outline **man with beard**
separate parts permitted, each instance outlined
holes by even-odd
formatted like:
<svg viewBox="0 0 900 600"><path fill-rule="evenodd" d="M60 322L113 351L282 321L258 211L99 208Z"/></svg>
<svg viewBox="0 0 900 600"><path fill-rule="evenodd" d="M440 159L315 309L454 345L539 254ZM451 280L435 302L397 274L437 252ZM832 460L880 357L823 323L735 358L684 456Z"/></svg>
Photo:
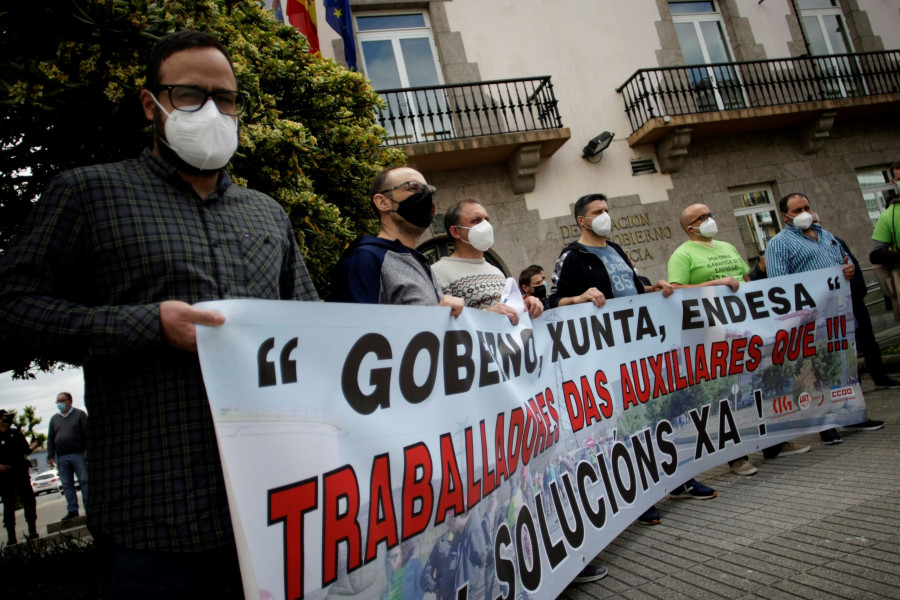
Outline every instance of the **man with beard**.
<svg viewBox="0 0 900 600"><path fill-rule="evenodd" d="M437 190L434 186L428 185L423 175L414 169L403 166L392 166L377 175L372 188L372 201L380 217L380 228L377 236L363 235L355 240L344 253L335 269L333 277L334 290L332 300L340 302L384 304L450 306L452 316L459 316L463 307L463 300L443 293L425 257L415 249L417 241L431 223L434 213L433 197Z"/></svg>
<svg viewBox="0 0 900 600"><path fill-rule="evenodd" d="M221 326L223 315L193 307L194 302L231 298L317 300L317 295L300 256L291 222L275 199L233 184L224 169L238 146L237 122L247 97L239 90L229 54L213 34L185 31L162 37L151 54L141 101L145 116L154 124L154 145L134 160L84 167L62 173L50 183L11 248L0 261L0 328L10 346L22 349L22 357L39 356L84 365L85 403L89 413L87 456L91 488L88 522L95 539L110 551L115 598L244 598L215 432L197 356L195 325Z"/></svg>

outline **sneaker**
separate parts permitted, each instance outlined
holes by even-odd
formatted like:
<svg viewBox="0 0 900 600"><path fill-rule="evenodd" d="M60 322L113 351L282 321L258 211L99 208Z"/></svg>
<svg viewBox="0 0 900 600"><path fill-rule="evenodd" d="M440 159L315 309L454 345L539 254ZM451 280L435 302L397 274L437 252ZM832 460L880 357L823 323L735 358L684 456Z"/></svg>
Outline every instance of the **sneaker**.
<svg viewBox="0 0 900 600"><path fill-rule="evenodd" d="M900 388L900 381L889 377L882 377L884 378L874 379L873 380L876 386L876 387L889 388Z"/></svg>
<svg viewBox="0 0 900 600"><path fill-rule="evenodd" d="M836 429L830 429L825 431L820 432L820 436L822 440L825 445L834 445L839 444L843 441L841 437L838 433Z"/></svg>
<svg viewBox="0 0 900 600"><path fill-rule="evenodd" d="M732 473L742 476L750 476L755 474L758 470L749 460L742 458L734 462L731 466Z"/></svg>
<svg viewBox="0 0 900 600"><path fill-rule="evenodd" d="M811 447L808 445L802 445L791 442L787 442L783 444L778 456L787 456L805 453L810 451ZM840 443L840 439L834 443Z"/></svg>
<svg viewBox="0 0 900 600"><path fill-rule="evenodd" d="M660 514L658 510L652 505L648 510L638 517L638 522L639 524L651 526L660 524L661 520Z"/></svg>
<svg viewBox="0 0 900 600"><path fill-rule="evenodd" d="M606 576L608 572L607 568L599 563L590 563L573 579L573 583L580 584L599 580Z"/></svg>
<svg viewBox="0 0 900 600"><path fill-rule="evenodd" d="M852 425L843 426L844 429L853 430L868 431L872 431L880 429L884 427L884 422L882 421L866 419L865 421Z"/></svg>
<svg viewBox="0 0 900 600"><path fill-rule="evenodd" d="M672 490L669 494L670 498L683 499L694 499L703 500L715 498L717 494L715 490L698 482L692 478L682 485Z"/></svg>
<svg viewBox="0 0 900 600"><path fill-rule="evenodd" d="M67 514L59 520L62 522L68 521L79 516L77 512L67 512Z"/></svg>

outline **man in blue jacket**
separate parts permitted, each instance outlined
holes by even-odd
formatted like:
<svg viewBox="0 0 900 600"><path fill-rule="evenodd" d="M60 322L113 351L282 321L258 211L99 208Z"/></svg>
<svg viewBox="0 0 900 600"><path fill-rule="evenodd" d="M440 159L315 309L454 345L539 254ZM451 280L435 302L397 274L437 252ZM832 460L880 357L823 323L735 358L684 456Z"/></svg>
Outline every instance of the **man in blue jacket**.
<svg viewBox="0 0 900 600"><path fill-rule="evenodd" d="M433 197L437 190L434 186L428 185L423 175L411 167L388 167L375 178L372 190L372 201L379 214L380 228L377 236L363 235L355 240L344 253L334 271L334 289L332 300L340 302L384 304L449 306L453 315L458 317L463 307L462 299L443 294L424 256L415 249L418 239L430 225L434 214Z"/></svg>

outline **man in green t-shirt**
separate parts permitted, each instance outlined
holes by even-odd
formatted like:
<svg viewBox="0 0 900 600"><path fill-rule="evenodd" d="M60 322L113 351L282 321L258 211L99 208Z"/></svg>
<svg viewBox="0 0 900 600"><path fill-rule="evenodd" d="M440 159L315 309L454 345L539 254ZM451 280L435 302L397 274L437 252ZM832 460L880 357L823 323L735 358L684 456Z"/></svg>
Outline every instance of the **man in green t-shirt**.
<svg viewBox="0 0 900 600"><path fill-rule="evenodd" d="M668 280L676 287L695 287L715 285L727 285L735 292L742 281L749 281L748 275L750 268L734 246L726 242L713 239L718 232L714 215L706 204L693 204L684 209L680 218L681 226L690 239L677 248L671 256L668 265Z"/></svg>
<svg viewBox="0 0 900 600"><path fill-rule="evenodd" d="M900 258L898 228L900 224L900 202L895 200L879 217L872 235L872 244L869 259L872 264L890 266L894 268L900 268ZM893 163L890 167L891 182L900 194L900 160ZM895 315L899 314L895 310Z"/></svg>
<svg viewBox="0 0 900 600"><path fill-rule="evenodd" d="M732 291L736 291L742 281L751 281L748 275L750 268L734 246L726 242L713 239L718 232L714 214L706 204L693 204L684 209L680 217L681 227L690 238L674 251L668 263L668 280L676 288L696 287L718 285L728 286ZM787 442L766 449L763 455L767 458L801 453L809 451L810 447ZM732 470L736 475L749 476L755 474L758 470L749 460L748 455L728 463Z"/></svg>

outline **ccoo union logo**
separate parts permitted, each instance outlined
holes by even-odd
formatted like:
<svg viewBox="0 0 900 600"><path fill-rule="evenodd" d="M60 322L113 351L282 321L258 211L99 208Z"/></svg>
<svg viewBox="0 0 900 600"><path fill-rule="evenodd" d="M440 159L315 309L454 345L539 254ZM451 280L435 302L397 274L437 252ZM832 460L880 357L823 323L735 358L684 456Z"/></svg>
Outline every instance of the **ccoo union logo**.
<svg viewBox="0 0 900 600"><path fill-rule="evenodd" d="M850 400L855 398L855 393L853 387L844 387L842 388L835 388L831 389L831 396L832 400L836 401L845 400Z"/></svg>

